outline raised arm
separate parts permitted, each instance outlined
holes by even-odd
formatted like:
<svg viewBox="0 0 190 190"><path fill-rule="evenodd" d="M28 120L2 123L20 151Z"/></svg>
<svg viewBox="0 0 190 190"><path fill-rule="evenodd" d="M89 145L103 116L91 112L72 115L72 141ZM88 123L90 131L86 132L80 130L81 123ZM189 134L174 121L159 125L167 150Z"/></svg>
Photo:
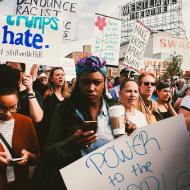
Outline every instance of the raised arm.
<svg viewBox="0 0 190 190"><path fill-rule="evenodd" d="M33 121L37 123L41 121L43 117L43 111L39 104L38 99L37 101L36 94L34 92L32 85L33 83L31 75L26 75L25 77L24 75L23 81L23 85L27 86L26 87L29 101L29 105L30 115Z"/></svg>
<svg viewBox="0 0 190 190"><path fill-rule="evenodd" d="M37 77L37 73L38 71L39 65L35 64L33 64L30 71L30 75L32 76L32 80L35 81Z"/></svg>

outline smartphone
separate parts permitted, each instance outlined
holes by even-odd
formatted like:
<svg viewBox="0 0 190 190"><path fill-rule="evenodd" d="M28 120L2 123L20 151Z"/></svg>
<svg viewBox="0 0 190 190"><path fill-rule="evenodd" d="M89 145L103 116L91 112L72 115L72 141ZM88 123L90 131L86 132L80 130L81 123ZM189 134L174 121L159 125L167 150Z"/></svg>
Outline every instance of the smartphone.
<svg viewBox="0 0 190 190"><path fill-rule="evenodd" d="M170 96L166 102L167 103L169 103L171 101L171 97Z"/></svg>
<svg viewBox="0 0 190 190"><path fill-rule="evenodd" d="M93 130L95 133L97 130L97 121L84 121L83 124L83 131L88 131Z"/></svg>
<svg viewBox="0 0 190 190"><path fill-rule="evenodd" d="M17 162L23 160L23 158L21 157L19 158L14 158L10 159L10 161L15 162Z"/></svg>

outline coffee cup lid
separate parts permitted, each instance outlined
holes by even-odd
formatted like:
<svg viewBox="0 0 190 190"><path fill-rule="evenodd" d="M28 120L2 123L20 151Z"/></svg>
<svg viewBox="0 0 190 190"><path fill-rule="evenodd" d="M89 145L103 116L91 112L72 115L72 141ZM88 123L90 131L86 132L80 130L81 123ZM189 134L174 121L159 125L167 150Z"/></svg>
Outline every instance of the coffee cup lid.
<svg viewBox="0 0 190 190"><path fill-rule="evenodd" d="M124 106L120 105L113 105L115 106L111 106L108 111L110 115L110 117L115 116L119 116L124 115L125 111L125 110Z"/></svg>

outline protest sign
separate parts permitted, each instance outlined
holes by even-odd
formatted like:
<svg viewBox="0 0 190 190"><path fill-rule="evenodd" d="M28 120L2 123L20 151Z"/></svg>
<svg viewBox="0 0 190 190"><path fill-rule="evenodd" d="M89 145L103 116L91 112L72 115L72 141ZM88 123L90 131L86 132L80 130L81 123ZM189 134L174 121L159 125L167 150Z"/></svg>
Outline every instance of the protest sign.
<svg viewBox="0 0 190 190"><path fill-rule="evenodd" d="M61 47L62 43L61 41L63 33L62 19L55 17L40 17L30 16L32 17L26 16L1 16L0 21L0 53L1 61L7 61L22 62L28 64L33 64L31 63L46 65L50 65L54 62L59 62L61 54Z"/></svg>
<svg viewBox="0 0 190 190"><path fill-rule="evenodd" d="M124 64L128 67L130 67L139 70L143 62L143 58L146 45L148 41L150 34L150 30L145 27L141 22L137 21L136 22L133 33L130 39L130 41L127 47L126 52L125 58L124 60Z"/></svg>
<svg viewBox="0 0 190 190"><path fill-rule="evenodd" d="M175 52L178 54L180 54L184 55L186 53L190 53L190 42L187 40L182 38L172 37L164 36L164 35L162 36L155 36L153 42L153 54L161 53L172 54Z"/></svg>
<svg viewBox="0 0 190 190"><path fill-rule="evenodd" d="M106 60L107 64L106 62L107 65L118 66L119 62L119 51L120 47L121 31L121 20L114 18L102 15L96 14L95 17L94 39L94 43L92 49L93 55L100 56L98 57L102 57Z"/></svg>
<svg viewBox="0 0 190 190"><path fill-rule="evenodd" d="M85 156L61 170L60 171L68 190L74 190L78 189L87 190L97 190L101 189L106 190L171 190L190 190L190 184L189 180L190 176L190 165L187 160L188 134L183 116L179 115L168 119L160 121L152 125L137 129L131 136L125 135L109 143Z"/></svg>
<svg viewBox="0 0 190 190"><path fill-rule="evenodd" d="M153 42L153 54L161 54L168 55L168 57L171 55L180 55L183 57L183 61L181 67L181 69L185 71L185 70L189 70L190 54L190 41L189 41L186 39L170 36L164 36L164 33L161 37L161 35L155 35Z"/></svg>
<svg viewBox="0 0 190 190"><path fill-rule="evenodd" d="M72 55L73 60L74 58L75 63L76 63L81 59L85 57L91 56L93 54L86 52L73 52Z"/></svg>
<svg viewBox="0 0 190 190"><path fill-rule="evenodd" d="M67 58L63 58L62 56L60 66L63 67L65 75L65 77L66 81L70 81L74 78L76 78L76 74L75 65L74 59Z"/></svg>
<svg viewBox="0 0 190 190"><path fill-rule="evenodd" d="M36 1L32 0L27 1L25 0L17 0L17 3L15 11L16 15L24 15L43 16L48 16L59 17L63 19L63 30L64 32L63 39L68 40L74 40L76 37L77 14L78 10L78 4L76 0L69 1L61 0L50 0L52 1L46 0L40 0Z"/></svg>

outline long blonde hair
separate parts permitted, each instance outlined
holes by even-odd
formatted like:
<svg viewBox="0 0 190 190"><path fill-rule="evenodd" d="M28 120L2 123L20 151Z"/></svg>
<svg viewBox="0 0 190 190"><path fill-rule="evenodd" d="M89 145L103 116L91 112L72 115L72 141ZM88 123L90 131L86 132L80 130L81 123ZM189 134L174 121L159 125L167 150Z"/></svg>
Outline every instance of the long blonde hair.
<svg viewBox="0 0 190 190"><path fill-rule="evenodd" d="M52 81L53 75L55 71L56 70L60 69L61 70L64 72L63 68L61 67L57 67L53 68L50 72L48 80L48 88L45 93L44 96L45 98L48 94L49 95L51 96L54 92L54 83ZM68 86L66 79L64 82L64 85L62 86L61 93L64 98L68 98L70 95L70 94Z"/></svg>

